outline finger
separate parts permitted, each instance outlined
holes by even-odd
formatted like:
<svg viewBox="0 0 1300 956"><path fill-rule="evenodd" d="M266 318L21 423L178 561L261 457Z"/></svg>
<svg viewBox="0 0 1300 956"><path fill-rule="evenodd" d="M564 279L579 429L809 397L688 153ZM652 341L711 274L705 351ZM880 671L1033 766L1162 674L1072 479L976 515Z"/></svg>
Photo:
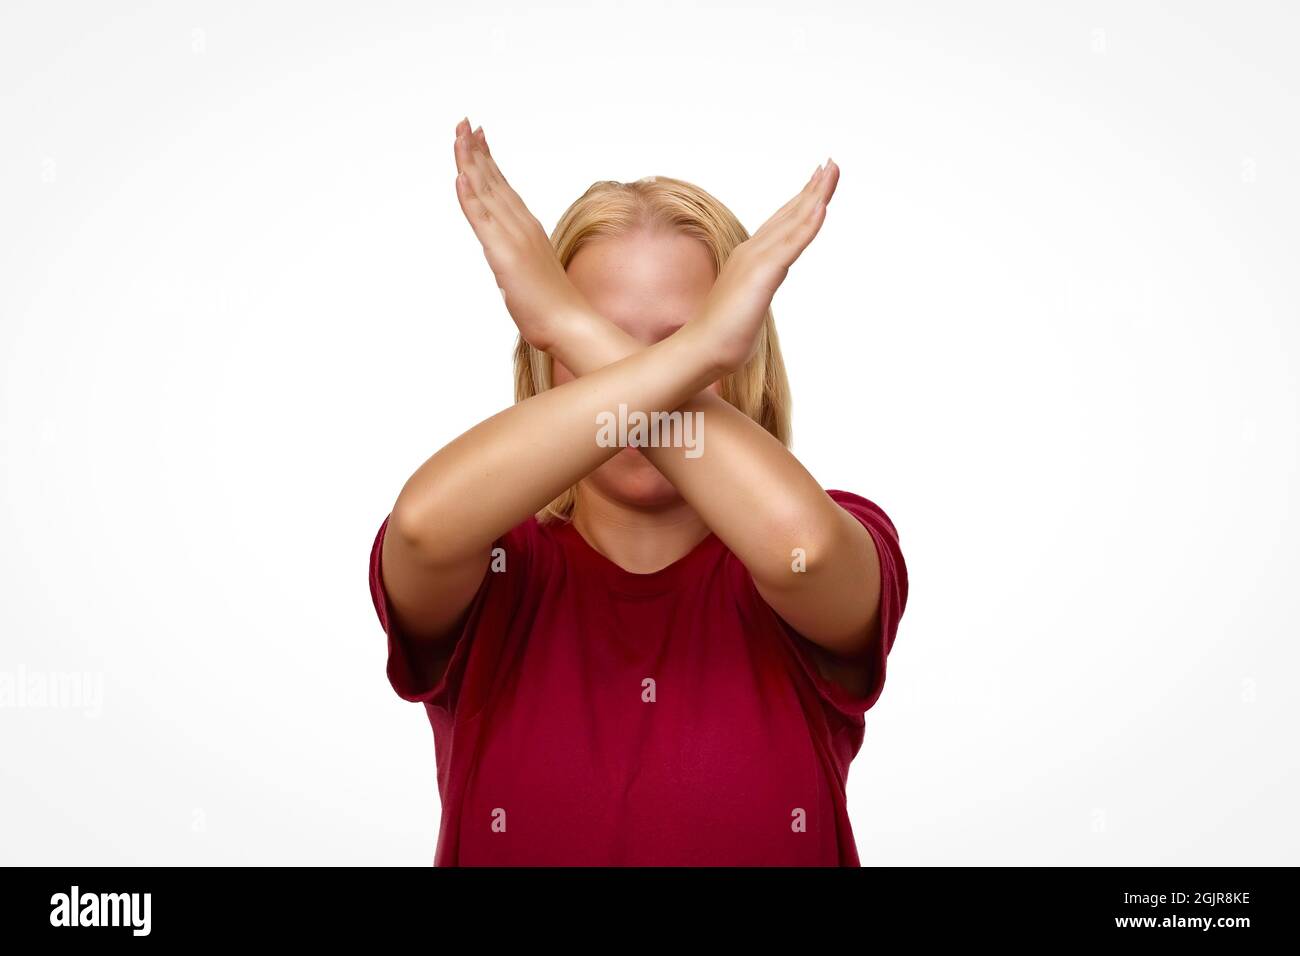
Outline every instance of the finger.
<svg viewBox="0 0 1300 956"><path fill-rule="evenodd" d="M815 182L815 188L810 192L800 196L798 201L781 220L776 221L760 239L763 248L770 250L787 267L794 263L820 231L825 220L828 202L835 189L838 178L838 167L829 159Z"/></svg>
<svg viewBox="0 0 1300 956"><path fill-rule="evenodd" d="M474 159L483 162L486 174L490 179L504 181L504 176L501 175L486 146L486 138L481 126L470 132L471 149L478 154Z"/></svg>
<svg viewBox="0 0 1300 956"><path fill-rule="evenodd" d="M802 218L792 220L791 224L781 232L781 241L786 251L785 260L792 264L803 252L819 232L825 220L827 203L819 198Z"/></svg>
<svg viewBox="0 0 1300 956"><path fill-rule="evenodd" d="M469 184L478 200L499 220L509 215L505 202L505 198L500 194L499 187L492 182L479 159L483 154L474 145L472 136L458 136L455 146L458 168L467 178Z"/></svg>
<svg viewBox="0 0 1300 956"><path fill-rule="evenodd" d="M811 196L816 195L819 182L824 173L824 167L819 166L814 172L802 190L785 203L782 207L772 214L756 232L755 235L773 225L782 221L798 206Z"/></svg>
<svg viewBox="0 0 1300 956"><path fill-rule="evenodd" d="M518 198L511 187L492 156L488 147L485 134L481 126L472 134L474 142L481 153L480 161L484 164L488 177L501 188L508 191L514 198Z"/></svg>
<svg viewBox="0 0 1300 956"><path fill-rule="evenodd" d="M819 202L828 202L838 180L838 167L828 158L827 162L820 167L810 182L792 202L784 217L789 220L800 220L807 217Z"/></svg>
<svg viewBox="0 0 1300 956"><path fill-rule="evenodd" d="M456 125L455 130L453 144L453 152L458 174L463 171L461 165L462 159L460 150L455 147L460 141L461 137L469 135L471 131L468 119L466 116Z"/></svg>
<svg viewBox="0 0 1300 956"><path fill-rule="evenodd" d="M829 203L837 187L840 174L840 168L833 160L828 158L823 175L820 180L817 190L823 203Z"/></svg>
<svg viewBox="0 0 1300 956"><path fill-rule="evenodd" d="M486 138L481 126L470 135L474 161L482 171L486 184L484 189L489 189L502 201L503 207L499 215L511 215L521 226L528 227L533 221L533 216L522 200L502 174L494 159L486 148Z"/></svg>
<svg viewBox="0 0 1300 956"><path fill-rule="evenodd" d="M825 215L825 209L836 189L839 177L839 166L829 157L827 162L821 166L811 182L793 202L783 216L774 223L773 229L787 241L802 242L801 249L815 236ZM791 236L803 237L805 224L815 215L820 216L816 228L804 238L790 240Z"/></svg>
<svg viewBox="0 0 1300 956"><path fill-rule="evenodd" d="M463 213L481 243L485 246L490 242L499 239L500 225L490 209L475 192L467 174L461 173L456 176L455 185L458 199Z"/></svg>
<svg viewBox="0 0 1300 956"><path fill-rule="evenodd" d="M822 166L818 166L804 187L790 199L770 217L768 221L776 221L784 216L807 195L814 189L823 171Z"/></svg>

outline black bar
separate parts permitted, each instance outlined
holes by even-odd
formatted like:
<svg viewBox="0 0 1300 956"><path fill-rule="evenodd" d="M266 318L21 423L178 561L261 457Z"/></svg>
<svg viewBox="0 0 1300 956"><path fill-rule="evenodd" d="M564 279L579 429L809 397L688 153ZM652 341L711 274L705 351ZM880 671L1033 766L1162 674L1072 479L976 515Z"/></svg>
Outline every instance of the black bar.
<svg viewBox="0 0 1300 956"><path fill-rule="evenodd" d="M520 929L536 940L584 939L612 920L614 933L659 938L670 927L762 936L777 926L804 932L807 947L846 934L868 944L890 940L951 938L954 942L1132 940L1138 943L1203 940L1221 946L1290 936L1295 868L864 868L860 869L306 868L89 868L11 868L0 912L6 941L55 941L61 936L96 945L114 938L145 946L150 939L207 943L395 941L447 946L452 938L488 942ZM60 893L67 903L55 917L67 922L76 885L81 914L118 912L118 926L51 925ZM100 894L141 894L129 905L117 895L103 909ZM143 935L143 902L148 893L148 934Z"/></svg>

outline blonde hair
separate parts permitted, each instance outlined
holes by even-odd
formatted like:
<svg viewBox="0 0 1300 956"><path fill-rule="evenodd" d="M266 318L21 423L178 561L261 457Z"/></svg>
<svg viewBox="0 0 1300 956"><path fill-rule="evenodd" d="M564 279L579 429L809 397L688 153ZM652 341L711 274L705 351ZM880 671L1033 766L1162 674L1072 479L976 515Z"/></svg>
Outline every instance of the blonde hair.
<svg viewBox="0 0 1300 956"><path fill-rule="evenodd" d="M579 250L590 241L624 235L642 227L662 227L699 239L711 250L717 275L734 249L750 236L731 211L705 190L679 179L654 175L632 182L596 181L563 213L550 238L561 265L566 268ZM720 384L721 397L739 409L788 447L791 437L790 392L772 313L769 307L757 337L756 349L747 364L724 377ZM515 402L521 402L553 386L553 363L550 355L530 345L520 336L514 350ZM536 515L540 521L571 519L576 499L576 485L566 490Z"/></svg>

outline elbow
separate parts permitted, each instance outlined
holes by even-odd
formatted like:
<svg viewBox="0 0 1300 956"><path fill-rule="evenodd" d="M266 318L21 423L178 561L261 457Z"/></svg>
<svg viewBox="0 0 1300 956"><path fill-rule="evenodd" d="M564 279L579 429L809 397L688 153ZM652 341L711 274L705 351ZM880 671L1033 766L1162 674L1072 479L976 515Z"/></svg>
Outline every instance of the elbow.
<svg viewBox="0 0 1300 956"><path fill-rule="evenodd" d="M810 580L821 577L821 572L843 554L846 540L845 529L833 513L812 515L805 512L771 516L769 530L765 536L768 544L757 568L753 569L753 576L770 589L782 591L796 590Z"/></svg>
<svg viewBox="0 0 1300 956"><path fill-rule="evenodd" d="M390 514L387 533L407 555L424 563L436 563L439 557L439 528L444 527L444 520L437 505L437 497L427 493L419 497L415 496L408 484L399 497Z"/></svg>

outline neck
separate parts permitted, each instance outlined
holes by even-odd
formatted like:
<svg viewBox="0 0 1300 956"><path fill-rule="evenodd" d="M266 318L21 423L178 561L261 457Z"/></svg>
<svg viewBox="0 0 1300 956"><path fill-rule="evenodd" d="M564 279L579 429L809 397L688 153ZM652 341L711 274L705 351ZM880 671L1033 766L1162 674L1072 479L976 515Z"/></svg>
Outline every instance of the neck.
<svg viewBox="0 0 1300 956"><path fill-rule="evenodd" d="M591 547L625 570L634 573L649 573L662 569L686 555L710 533L710 529L693 509L683 501L657 509L642 509L614 501L580 483L578 488L572 521L574 527Z"/></svg>

